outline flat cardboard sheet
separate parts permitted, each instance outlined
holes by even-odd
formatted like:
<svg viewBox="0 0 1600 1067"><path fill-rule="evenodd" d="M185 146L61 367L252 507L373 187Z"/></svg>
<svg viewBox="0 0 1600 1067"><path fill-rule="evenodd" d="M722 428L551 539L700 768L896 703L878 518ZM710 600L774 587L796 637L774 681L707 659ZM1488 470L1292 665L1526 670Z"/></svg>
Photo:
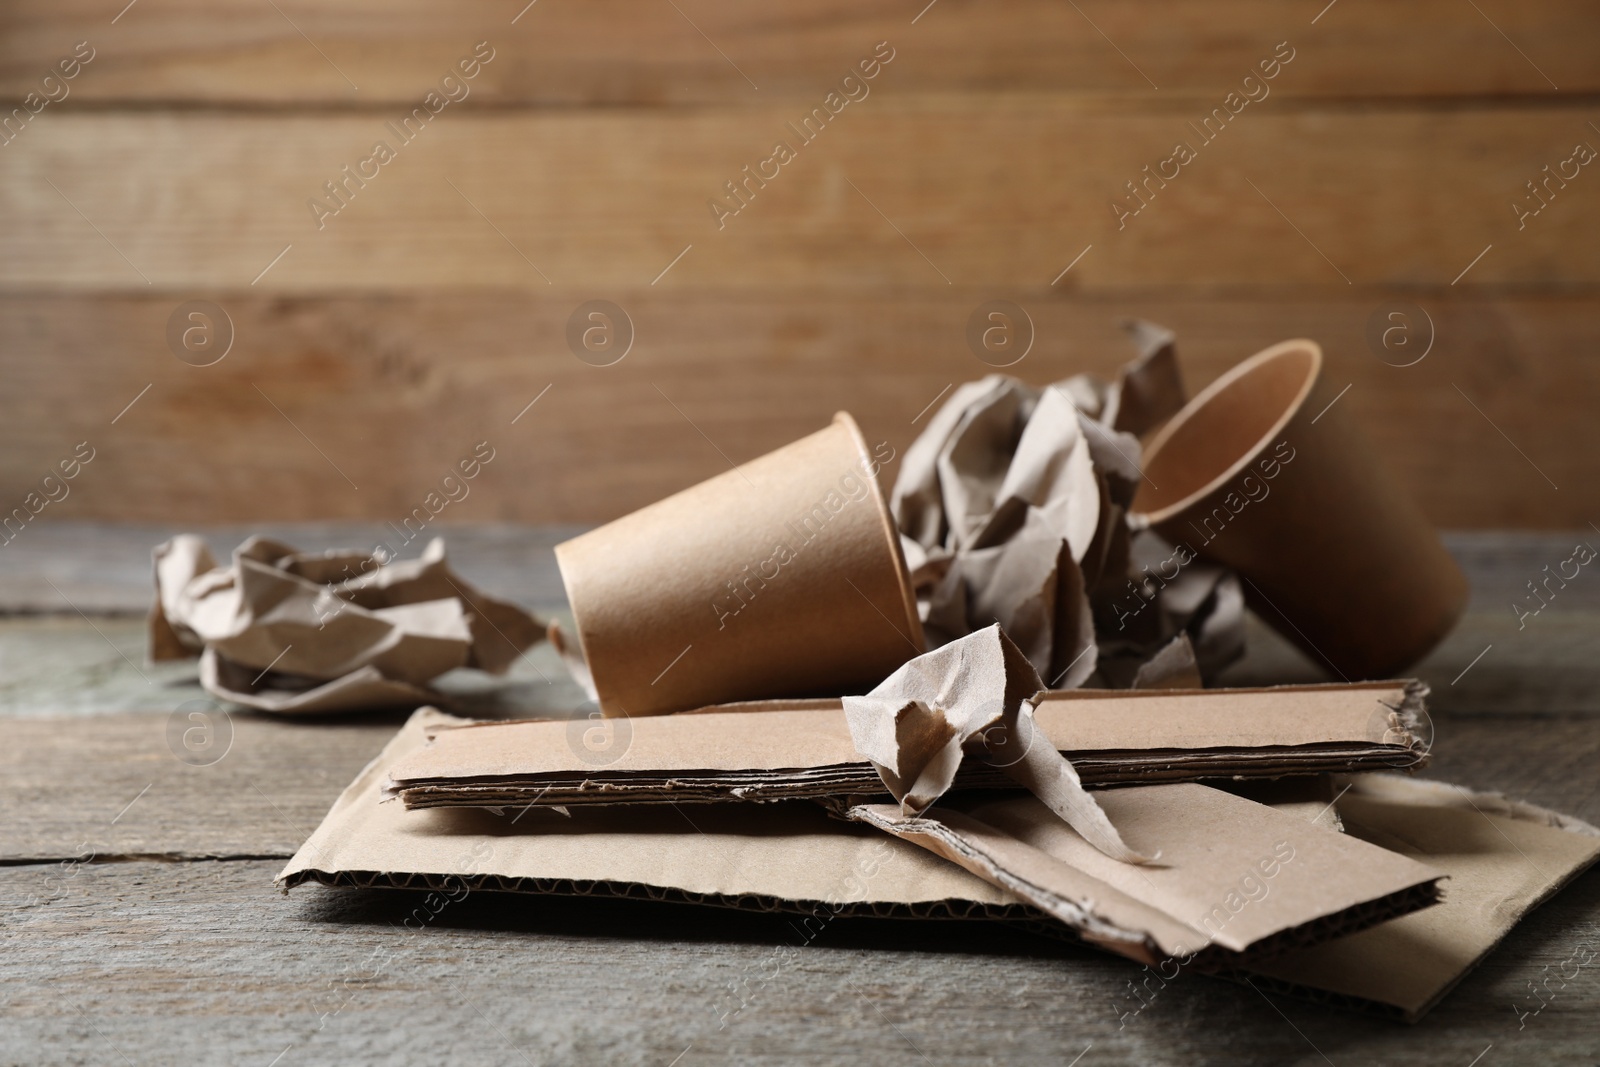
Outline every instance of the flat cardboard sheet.
<svg viewBox="0 0 1600 1067"><path fill-rule="evenodd" d="M1291 953L1259 966L1256 983L1416 1021L1465 977L1523 916L1600 858L1600 830L1579 820L1449 784L1386 775L1353 776L1337 805L1348 832L1443 871L1450 877L1443 906L1391 920L1371 930Z"/></svg>
<svg viewBox="0 0 1600 1067"><path fill-rule="evenodd" d="M887 794L872 764L857 752L841 701L821 700L728 705L691 714L590 722L532 721L435 727L433 743L396 763L391 788L410 807L521 804L563 805L754 800ZM1413 682L1381 682L1230 690L1068 691L1046 693L1035 702L1034 721L1089 785L1193 780L1204 777L1261 777L1416 766L1425 754L1415 727L1426 689ZM1013 786L1007 775L977 760L966 760L957 776L958 787ZM590 730L606 731L606 745L590 746Z"/></svg>
<svg viewBox="0 0 1600 1067"><path fill-rule="evenodd" d="M336 801L326 818L278 876L288 887L312 881L351 886L401 886L447 891L465 886L517 891L680 900L759 910L809 911L824 903L836 914L948 917L1028 917L1034 913L1011 895L912 845L830 817L821 807L806 801L758 808L752 806L577 809L568 817L549 810L510 808L499 814L483 810L407 812L398 802L381 803L381 788L395 762L421 749L429 732L461 720L432 709L420 709Z"/></svg>
<svg viewBox="0 0 1600 1067"><path fill-rule="evenodd" d="M1435 903L1441 872L1396 853L1250 800L1196 783L1110 789L1097 795L1106 813L1135 847L1160 854L1158 863L1132 866L1107 856L1061 820L1035 796L1018 796L935 807L919 818L888 804L849 808L850 817L919 844L1027 900L1098 945L1149 964L1175 958L1207 968L1269 956L1295 944L1323 941Z"/></svg>

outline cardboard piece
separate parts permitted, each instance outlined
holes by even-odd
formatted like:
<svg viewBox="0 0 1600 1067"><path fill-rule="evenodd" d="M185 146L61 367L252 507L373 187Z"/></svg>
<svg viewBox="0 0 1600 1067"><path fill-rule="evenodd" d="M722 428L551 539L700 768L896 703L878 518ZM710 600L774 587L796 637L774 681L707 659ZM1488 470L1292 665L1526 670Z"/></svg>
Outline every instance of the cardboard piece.
<svg viewBox="0 0 1600 1067"><path fill-rule="evenodd" d="M203 539L184 533L154 549L156 597L149 619L150 657L157 661L201 656L201 682L211 694L251 707L278 712L320 712L412 704L440 699L425 683L449 670L466 666L500 674L543 635L543 624L521 608L477 591L446 564L444 540L432 539L419 559L393 563L359 551L302 553L282 543L254 536L235 549L231 567L218 567Z"/></svg>
<svg viewBox="0 0 1600 1067"><path fill-rule="evenodd" d="M1261 617L1312 657L1346 679L1387 677L1402 671L1431 650L1452 628L1467 602L1467 582L1428 522L1366 443L1325 375L1322 349L1310 340L1291 340L1266 349L1234 367L1201 392L1154 437L1147 450L1132 522L1155 529L1169 542L1236 571L1244 578L1244 596Z"/></svg>
<svg viewBox="0 0 1600 1067"><path fill-rule="evenodd" d="M1436 903L1442 873L1408 858L1232 794L1193 783L1111 789L1098 795L1106 812L1128 838L1147 851L1160 851L1161 862L1146 866L1118 863L1058 818L1035 796L941 804L918 818L888 804L850 807L849 816L919 845L1008 890L1080 933L1085 940L1149 965L1175 958L1203 969L1232 966L1355 931Z"/></svg>
<svg viewBox="0 0 1600 1067"><path fill-rule="evenodd" d="M394 763L423 750L428 733L464 721L427 707L416 712L379 755L341 795L323 821L277 877L287 888L313 881L331 885L414 887L452 895L478 889L686 901L746 909L812 912L826 904L828 914L945 918L1026 918L1035 914L1016 898L921 849L831 817L818 805L802 802L760 807L734 805L685 811L674 807L574 809L570 817L539 809L406 811L400 804L378 802Z"/></svg>
<svg viewBox="0 0 1600 1067"><path fill-rule="evenodd" d="M453 899L475 890L648 898L752 909L886 917L1042 919L1045 914L1016 896L919 847L827 816L818 805L575 808L570 819L539 809L413 811L378 801L395 765L424 751L429 734L444 738L480 729L433 709L421 709L343 793L320 825L278 876L283 885L381 886L428 889ZM1525 804L1440 783L1384 774L1347 779L1235 784L1308 823L1332 830L1336 814L1373 823L1386 817L1414 842L1412 827L1444 826L1459 844L1412 853L1451 878L1445 902L1313 949L1250 962L1252 981L1299 996L1410 1018L1419 1016L1448 991L1515 921L1595 860L1600 832L1584 823ZM1463 812L1482 823L1482 834L1460 831ZM1171 694L1119 694L1117 699L1170 700ZM689 721L694 715L642 720L640 726ZM1070 694L1087 710L1104 695ZM1235 889L1245 901L1254 892L1241 875ZM1152 873L1105 860L1108 869ZM1054 921L1038 929L1071 933ZM1402 851L1414 844L1376 841ZM1216 903L1232 910L1225 891Z"/></svg>
<svg viewBox="0 0 1600 1067"><path fill-rule="evenodd" d="M1170 332L1142 322L1132 329L1142 354L1111 386L1083 376L1040 389L999 374L956 388L906 453L891 498L929 643L938 646L998 621L1052 688L1130 686L1143 664L1187 631L1202 675L1213 675L1242 653L1242 597L1233 578L1218 566L1171 559L1171 546L1145 545L1138 563L1127 514L1140 480L1138 434L1177 412L1184 398Z"/></svg>
<svg viewBox="0 0 1600 1067"><path fill-rule="evenodd" d="M826 429L557 546L556 555L575 619L577 643L605 715L654 715L737 700L864 691L923 650L922 634L897 535L874 478L885 456L869 451L853 420L841 411Z"/></svg>
<svg viewBox="0 0 1600 1067"><path fill-rule="evenodd" d="M857 751L841 700L735 704L674 716L595 722L535 721L439 725L430 745L396 762L389 789L409 807L762 801L883 795L884 786L872 764ZM1392 682L1226 690L1050 691L1035 699L1033 719L1051 746L1069 758L1083 782L1094 785L1191 780L1210 777L1269 778L1326 771L1419 766L1426 754L1415 727L1426 689L1417 683ZM959 788L1015 787L1014 781L990 763L964 760L954 783Z"/></svg>
<svg viewBox="0 0 1600 1067"><path fill-rule="evenodd" d="M289 887L312 881L345 886L414 886L449 894L484 888L543 893L643 897L762 910L812 910L825 903L831 912L891 917L1046 918L1049 914L929 851L857 824L831 819L821 807L800 801L768 806L574 808L569 818L545 809L508 806L500 811L410 811L378 799L394 764L420 753L428 737L463 720L422 708L344 792L277 879ZM1251 827L1243 841L1277 839L1323 831L1254 803L1218 793L1205 812L1224 804L1234 820L1226 828ZM1186 885L1187 875L1162 872L1170 867L1133 867L1096 854L1104 866L1153 877L1160 891L1134 890L1139 916L1176 938L1179 926L1156 915L1176 898L1165 889ZM1291 912L1274 902L1273 921L1226 920L1217 944L1227 961L1246 957L1229 945L1253 945L1253 935ZM1056 927L1061 934L1101 932L1110 942L1139 956L1141 940L1119 941L1126 910L1111 907L1108 921ZM1358 894L1338 889L1310 896L1316 907L1332 907ZM1166 819L1185 819L1190 830L1203 830L1198 818L1169 810ZM1066 828L1034 798L1024 798L1049 821ZM1189 893L1205 900L1216 877ZM1124 897L1101 882L1095 897ZM1179 792L1177 807L1195 809L1192 799ZM1146 834L1147 815L1135 819ZM1340 928L1323 920L1323 932Z"/></svg>
<svg viewBox="0 0 1600 1067"><path fill-rule="evenodd" d="M1397 918L1354 936L1292 952L1256 967L1253 981L1260 986L1415 1021L1435 1005L1498 944L1520 919L1600 858L1600 829L1549 810L1448 784L1384 774L1355 776L1341 781L1337 809L1349 833L1432 866L1451 877L1442 906ZM1536 989L1511 1005L1519 1015L1539 1011L1545 1000Z"/></svg>

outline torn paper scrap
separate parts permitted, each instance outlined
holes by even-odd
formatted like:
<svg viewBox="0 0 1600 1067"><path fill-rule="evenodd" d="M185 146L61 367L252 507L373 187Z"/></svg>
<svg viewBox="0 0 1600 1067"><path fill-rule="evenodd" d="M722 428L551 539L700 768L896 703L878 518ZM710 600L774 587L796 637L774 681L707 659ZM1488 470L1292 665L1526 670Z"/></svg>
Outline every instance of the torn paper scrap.
<svg viewBox="0 0 1600 1067"><path fill-rule="evenodd" d="M287 712L332 711L417 703L440 699L425 684L451 669L468 666L500 674L543 635L543 624L519 607L476 590L446 564L444 540L435 537L419 559L386 563L376 555L352 551L302 553L280 542L254 536L236 550L230 567L218 567L201 537L186 533L154 549L156 599L149 621L151 656L155 661L201 656L201 683L216 696L265 710Z"/></svg>
<svg viewBox="0 0 1600 1067"><path fill-rule="evenodd" d="M1069 761L1038 731L1029 699L1044 688L1033 666L996 624L909 661L866 695L843 697L845 716L858 752L869 759L906 814L918 814L937 801L952 786L958 769L966 756L986 760L1022 785L1102 852L1126 863L1144 863L1149 857L1128 846L1084 786Z"/></svg>
<svg viewBox="0 0 1600 1067"><path fill-rule="evenodd" d="M1110 789L1097 794L1108 816L1136 840L1162 852L1160 863L1142 866L1117 863L1056 817L1037 797L1025 796L936 806L916 817L890 805L862 805L849 809L849 816L916 843L1028 901L1101 947L1149 964L1174 958L1203 970L1247 963L1294 947L1335 938L1436 903L1443 872L1357 838L1323 828L1290 814L1197 783Z"/></svg>

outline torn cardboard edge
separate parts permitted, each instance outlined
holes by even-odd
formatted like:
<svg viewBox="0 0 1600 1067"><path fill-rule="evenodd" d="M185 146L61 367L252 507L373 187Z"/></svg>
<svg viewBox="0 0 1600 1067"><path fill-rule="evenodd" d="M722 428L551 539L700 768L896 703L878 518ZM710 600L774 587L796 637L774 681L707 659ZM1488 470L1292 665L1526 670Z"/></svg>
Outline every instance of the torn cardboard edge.
<svg viewBox="0 0 1600 1067"><path fill-rule="evenodd" d="M781 805L757 811L736 804L695 810L701 834L681 820L673 832L642 831L640 820L661 826L670 808L576 810L571 822L546 812L407 811L399 805L378 803L380 786L393 765L424 745L426 735L468 723L432 709L421 709L347 788L277 879L285 888L313 882L330 886L424 888L439 894L482 889L702 903L719 906L885 918L985 918L1021 923L1053 937L1075 939L1071 931L1014 895L909 843L866 833L866 827L830 819L815 805ZM1355 774L1330 793L1335 811L1359 826L1353 801L1362 797L1393 816L1426 825L1442 811L1469 813L1484 829L1478 852L1454 856L1430 841L1414 848L1415 857L1451 876L1451 890L1440 904L1308 950L1293 950L1276 960L1273 974L1251 973L1252 980L1292 995L1396 1018L1417 1019L1450 990L1521 916L1595 862L1600 849L1600 829L1537 806L1398 774ZM1307 820L1326 821L1327 805L1296 788L1286 800ZM1300 955L1337 948L1346 954L1345 975ZM1387 977L1395 960L1427 959L1427 974L1403 973L1398 986ZM1541 862L1537 879L1507 882L1505 873L1531 870L1519 846ZM852 895L850 877L871 868L860 891ZM1145 972L1147 980L1171 979L1166 969ZM1231 787L1257 793L1263 786L1244 783ZM1515 848L1502 831L1522 840Z"/></svg>
<svg viewBox="0 0 1600 1067"><path fill-rule="evenodd" d="M277 877L286 888L308 882L347 886L425 887L435 892L486 889L687 901L764 910L811 911L821 904L837 915L972 918L1043 919L1016 898L919 849L896 842L870 828L841 822L813 803L781 805L760 810L738 805L698 810L692 820L667 806L576 810L569 819L548 811L525 809L498 813L480 810L407 811L399 805L378 803L380 786L395 761L423 747L428 731L462 721L431 708L419 710L339 797L323 821Z"/></svg>
<svg viewBox="0 0 1600 1067"><path fill-rule="evenodd" d="M1100 947L1150 965L1176 958L1203 971L1248 966L1286 951L1344 936L1437 903L1442 873L1406 857L1233 794L1193 783L1108 790L1098 795L1106 813L1138 846L1161 852L1161 862L1139 867L1116 863L1061 821L1038 798L1027 796L961 802L912 817L887 804L848 808L848 816L920 845L1026 900Z"/></svg>
<svg viewBox="0 0 1600 1067"><path fill-rule="evenodd" d="M1416 1022L1470 974L1525 916L1600 860L1600 830L1583 820L1520 801L1451 784L1378 773L1338 779L1340 809L1349 832L1395 852L1423 860L1445 871L1451 879L1444 904L1345 938L1297 950L1230 977L1318 1002L1357 1009L1405 1022Z"/></svg>
<svg viewBox="0 0 1600 1067"><path fill-rule="evenodd" d="M703 803L884 795L885 789L872 764L856 751L841 700L749 702L676 715L592 723L555 720L441 724L431 729L430 745L397 762L386 790L412 808L457 806ZM1049 691L1035 696L1034 720L1048 741L1071 761L1086 786L1221 778L1261 778L1421 766L1428 755L1420 724L1427 687L1411 682L1329 684L1236 690ZM967 759L954 782L960 789L1016 787L999 769Z"/></svg>

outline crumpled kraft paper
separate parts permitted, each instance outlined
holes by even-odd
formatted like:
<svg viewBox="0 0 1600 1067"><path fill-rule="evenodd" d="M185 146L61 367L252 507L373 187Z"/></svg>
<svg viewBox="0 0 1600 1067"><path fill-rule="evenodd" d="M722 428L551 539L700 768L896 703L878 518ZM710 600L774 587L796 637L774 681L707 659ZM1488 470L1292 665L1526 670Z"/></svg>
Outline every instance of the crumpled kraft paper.
<svg viewBox="0 0 1600 1067"><path fill-rule="evenodd" d="M1129 524L1128 511L1141 482L1139 438L1182 408L1185 396L1170 332L1147 323L1130 323L1140 354L1110 385L1082 375L1041 389L999 374L957 388L906 453L891 499L927 640L934 647L998 621L1051 688L1131 687L1145 664L1187 634L1198 674L1210 678L1243 652L1243 598L1236 576Z"/></svg>
<svg viewBox="0 0 1600 1067"><path fill-rule="evenodd" d="M1075 770L1036 725L1031 698L1045 688L1031 664L996 624L910 661L864 696L843 697L845 715L858 752L870 760L906 815L920 815L952 786L961 763L969 755L986 759L1025 787L1101 852L1127 863L1147 863L1150 858L1128 847L1096 801L1083 787Z"/></svg>
<svg viewBox="0 0 1600 1067"><path fill-rule="evenodd" d="M435 537L419 559L388 563L360 550L302 553L281 542L253 536L235 550L231 566L219 567L201 537L184 533L154 549L156 597L148 623L152 661L201 657L201 684L215 696L260 709L281 712L336 711L439 701L425 683L455 667L472 667L500 674L544 635L544 625L518 606L486 595L459 577L446 563L444 540Z"/></svg>

